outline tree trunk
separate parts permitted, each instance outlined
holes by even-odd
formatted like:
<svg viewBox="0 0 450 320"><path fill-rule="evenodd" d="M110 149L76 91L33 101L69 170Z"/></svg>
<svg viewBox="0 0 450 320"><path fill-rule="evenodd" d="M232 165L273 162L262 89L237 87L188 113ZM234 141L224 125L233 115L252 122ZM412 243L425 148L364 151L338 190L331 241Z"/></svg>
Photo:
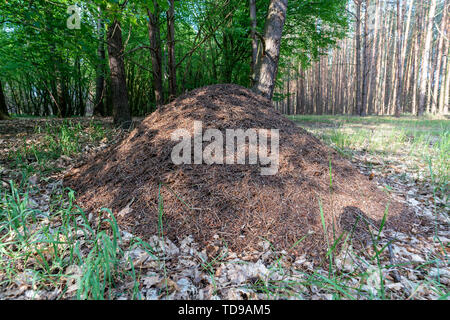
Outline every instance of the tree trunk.
<svg viewBox="0 0 450 320"><path fill-rule="evenodd" d="M164 104L164 99L162 81L162 65L161 42L160 38L159 17L159 7L156 1L154 0L154 13L147 9L149 20L148 29L149 35L152 64L153 82L155 97L156 105L160 106Z"/></svg>
<svg viewBox="0 0 450 320"><path fill-rule="evenodd" d="M420 57L421 53L421 47L423 42L423 38L421 30L423 30L424 26L423 16L425 15L425 11L423 7L423 2L419 2L416 6L417 16L416 21L415 35L414 46L414 78L412 79L413 83L412 102L412 114L417 115L419 107L418 108L419 103L418 94L419 92L418 83L420 83L420 70L421 62Z"/></svg>
<svg viewBox="0 0 450 320"><path fill-rule="evenodd" d="M105 93L105 63L106 55L105 57L104 38L104 25L101 16L102 13L100 7L98 9L99 13L99 17L97 21L98 43L97 55L98 59L96 81L96 90L94 102L94 108L93 113L94 115L105 116L106 114L104 105L103 100Z"/></svg>
<svg viewBox="0 0 450 320"><path fill-rule="evenodd" d="M55 102L57 109L55 114L59 117L67 117L67 110L66 89L65 82L63 78L63 75L59 67L63 65L63 60L59 57L52 61L55 69L56 81L56 85L55 83L56 89L55 95L56 97ZM58 54L55 50L54 44L51 44L51 51L54 56Z"/></svg>
<svg viewBox="0 0 450 320"><path fill-rule="evenodd" d="M414 115L418 114L418 91L417 80L419 76L420 55L419 40L420 35L418 33L416 36L414 48L414 75L412 79L413 83L414 81L413 88L412 96L411 100L412 106L411 110Z"/></svg>
<svg viewBox="0 0 450 320"><path fill-rule="evenodd" d="M387 50L388 54L386 58L390 63L388 66L389 69L388 74L386 86L385 97L384 103L385 103L386 114L391 115L394 113L393 107L395 103L395 100L393 100L395 88L396 88L396 77L397 75L395 67L396 67L396 59L395 59L397 52L397 47L396 36L397 38L395 19L394 20L395 13L392 9L390 16L391 16L391 21L388 36L392 34L392 40L390 44L390 49ZM394 59L389 59L389 57L394 57Z"/></svg>
<svg viewBox="0 0 450 320"><path fill-rule="evenodd" d="M6 103L6 99L4 94L2 84L0 80L0 120L5 120L9 119L9 115Z"/></svg>
<svg viewBox="0 0 450 320"><path fill-rule="evenodd" d="M355 100L356 106L356 110L358 115L362 115L362 107L361 84L361 42L360 38L361 32L361 0L354 0L356 7L356 22L355 49L356 71L355 69L356 76L356 80L355 85L356 89L355 91L356 95Z"/></svg>
<svg viewBox="0 0 450 320"><path fill-rule="evenodd" d="M390 21L389 16L387 13L387 3L384 6L384 15L383 32L380 32L381 42L379 48L386 48L380 56L380 71L376 81L376 89L375 106L377 115L383 114L384 108L384 104L386 91L387 77L387 62L389 55L388 48L387 48L389 44L388 40L388 36L390 29Z"/></svg>
<svg viewBox="0 0 450 320"><path fill-rule="evenodd" d="M167 38L168 58L169 80L169 101L175 100L177 91L176 84L176 73L175 50L175 32L174 25L175 21L174 8L174 0L170 0L170 4L169 9L166 13L167 17L167 25L168 33Z"/></svg>
<svg viewBox="0 0 450 320"><path fill-rule="evenodd" d="M316 78L316 113L317 115L321 115L322 113L322 97L321 74L321 60L319 57L319 61L316 62L316 70L315 74Z"/></svg>
<svg viewBox="0 0 450 320"><path fill-rule="evenodd" d="M255 76L255 85L253 86L253 90L258 93L271 100L273 95L278 68L278 63L279 59L282 34L285 21L287 8L288 4L288 0L271 0L269 7L265 25L264 39L265 49L262 56L257 62Z"/></svg>
<svg viewBox="0 0 450 320"><path fill-rule="evenodd" d="M249 3L250 14L251 26L252 49L251 73L251 86L255 85L254 80L255 82L254 76L255 78L255 69L257 61L258 47L258 42L256 34L257 21L256 4L256 0L250 0Z"/></svg>
<svg viewBox="0 0 450 320"><path fill-rule="evenodd" d="M434 79L435 71L435 63L432 62L435 61L436 50L431 49L431 51L429 59L429 63L430 69L428 81L427 86L427 92L425 105L426 107L425 113L431 113L432 89ZM433 39L432 41L432 49L434 46Z"/></svg>
<svg viewBox="0 0 450 320"><path fill-rule="evenodd" d="M450 63L447 62L446 71L445 83L443 87L444 92L443 97L442 112L440 113L447 115L448 115L449 111L450 90Z"/></svg>
<svg viewBox="0 0 450 320"><path fill-rule="evenodd" d="M81 60L79 56L77 56L76 58L77 74L78 78L77 81L77 92L78 104L76 110L76 114L80 116L84 117L86 112L86 108L85 103L83 97L83 84L82 79L81 64Z"/></svg>
<svg viewBox="0 0 450 320"><path fill-rule="evenodd" d="M324 90L323 97L324 95L323 104L323 113L328 114L329 104L329 86L330 88L328 77L329 79L329 72L328 59L329 58L325 57L322 59L323 67L322 65L322 70L324 70L323 82L324 84Z"/></svg>
<svg viewBox="0 0 450 320"><path fill-rule="evenodd" d="M439 99L439 114L448 114L449 93L450 73L450 62L448 57L449 47L450 42L448 38L450 34L450 23L448 23L448 20L444 20L446 24L441 28L443 33L443 37L446 38L444 50L445 54L443 58L441 91ZM450 10L448 3L445 4L447 5L443 10Z"/></svg>
<svg viewBox="0 0 450 320"><path fill-rule="evenodd" d="M379 73L380 65L380 60L382 60L378 58L378 46L380 22L381 22L380 15L380 5L379 0L376 0L375 5L376 9L375 14L375 18L374 31L371 52L371 63L369 67L369 79L370 77L369 83L368 94L367 113L372 114L374 107L376 95L376 91L377 77Z"/></svg>
<svg viewBox="0 0 450 320"><path fill-rule="evenodd" d="M395 107L395 116L398 117L400 116L402 109L402 99L401 95L402 89L402 58L401 54L402 46L402 38L401 11L400 0L397 0L397 43L397 50L396 54L397 62L397 83Z"/></svg>
<svg viewBox="0 0 450 320"><path fill-rule="evenodd" d="M107 38L110 71L111 77L111 89L113 109L113 114L114 124L123 128L126 129L130 127L132 122L130 113L126 80L124 63L123 58L123 51L124 51L122 39L122 30L119 22L115 19L113 23L109 26Z"/></svg>
<svg viewBox="0 0 450 320"><path fill-rule="evenodd" d="M68 109L66 97L66 87L65 82L63 78L62 72L60 71L58 67L57 66L57 71L56 69L58 79L57 80L57 88L56 86L57 94L57 99L59 108L58 115L60 117L64 117L68 116ZM62 65L62 63L61 59L59 63L61 63Z"/></svg>
<svg viewBox="0 0 450 320"><path fill-rule="evenodd" d="M361 116L366 114L367 105L368 89L368 85L369 77L368 78L369 71L368 73L369 68L368 41L369 34L368 30L368 26L369 14L368 15L369 0L365 0L365 7L364 30L364 35L363 58L363 64L362 87L362 97Z"/></svg>
<svg viewBox="0 0 450 320"><path fill-rule="evenodd" d="M442 20L440 29L438 49L436 62L435 69L436 70L435 74L434 89L432 97L432 105L431 110L433 114L436 114L438 110L438 90L442 82L441 93L443 93L444 83L445 82L443 78L445 76L445 72L441 79L441 67L443 56L444 54L448 54L443 52L444 44L444 36L446 27L448 10L447 5L447 0L445 0L444 3Z"/></svg>
<svg viewBox="0 0 450 320"><path fill-rule="evenodd" d="M407 57L406 54L408 46L408 41L410 32L411 24L412 13L414 5L414 0L411 0L409 6L408 13L405 24L406 28L404 34L402 42L401 60L403 71L404 71L402 77L403 77L404 85L402 85L403 88L401 93L402 95L403 103L407 102L408 96L409 91L405 90L409 87L408 77L409 79L411 75L410 69L408 69L408 63L412 66L412 56L410 50L410 57ZM404 11L406 11L407 2L404 5Z"/></svg>
<svg viewBox="0 0 450 320"><path fill-rule="evenodd" d="M300 63L299 66L299 74L297 92L297 109L296 107L297 114L305 114L305 94L304 81L305 73Z"/></svg>
<svg viewBox="0 0 450 320"><path fill-rule="evenodd" d="M423 48L422 60L421 69L421 74L419 92L419 102L418 115L421 116L423 115L425 109L425 105L427 89L427 80L429 77L429 63L431 52L431 47L433 32L433 23L436 10L436 0L431 0L431 6L429 10L426 27L426 35L425 42Z"/></svg>

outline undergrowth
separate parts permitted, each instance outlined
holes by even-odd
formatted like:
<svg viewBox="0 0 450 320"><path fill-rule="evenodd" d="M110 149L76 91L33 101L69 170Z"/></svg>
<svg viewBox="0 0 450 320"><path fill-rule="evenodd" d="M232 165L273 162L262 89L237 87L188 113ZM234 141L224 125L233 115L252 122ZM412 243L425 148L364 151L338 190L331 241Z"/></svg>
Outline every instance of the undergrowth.
<svg viewBox="0 0 450 320"><path fill-rule="evenodd" d="M364 153L376 157L387 167L394 163L392 158L401 159L403 168L411 174L412 179L426 183L432 181L431 172L433 173L433 183L438 189L438 194L447 202L450 191L449 187L450 169L450 121L423 118L403 117L399 118L391 117L364 117L324 116L290 116L301 125L316 122L313 126L306 128L316 135L343 155L350 158L357 153ZM331 124L332 125L323 127L317 124Z"/></svg>
<svg viewBox="0 0 450 320"><path fill-rule="evenodd" d="M71 120L64 120L61 122L46 122L41 125L36 125L31 140L27 135L23 136L23 142L16 147L11 149L8 154L8 160L12 163L12 167L21 171L23 175L28 176L38 172L46 174L59 170L54 165L54 161L64 156L68 158L76 156L82 152L84 146L104 140L106 141L110 139L112 135L112 130L106 128L102 125L91 120L87 126L84 126L79 122Z"/></svg>
<svg viewBox="0 0 450 320"><path fill-rule="evenodd" d="M158 260L157 250L164 252L164 247L156 248L138 238L133 239L131 246L125 247L120 231L114 216L110 210L104 209L94 215L87 215L75 202L75 196L72 190L55 191L51 196L49 210L45 212L31 205L32 185L10 181L8 186L0 189L0 291L6 291L17 286L18 294L30 287L33 292L56 290L55 299L117 299L124 296L142 300L140 271L135 269L131 258L124 253L128 249L138 247ZM291 268L283 262L286 254L282 253L268 266L269 276L265 279L257 279L243 287L262 294L269 299L309 299L314 291L333 299L413 299L418 288L411 288L401 294L394 295L384 285L386 278L396 270L403 268L406 264L393 261L389 252L392 240L381 237L389 207L378 230L368 226L372 245L364 252L357 253L353 250L351 233L335 234L334 226L326 226L321 210L322 225L328 246L327 269L308 270L298 269L293 273ZM428 179L434 186L434 195L448 193L448 179L450 139L447 127L433 125L433 131L429 133L409 128L393 128L379 135L369 129L359 128L349 132L337 127L315 132L344 155L352 156L356 149L381 155L400 152L419 161L418 168L424 179ZM65 121L59 126L48 125L36 128L35 133L43 137L38 142L26 143L10 154L10 159L14 161L16 169L22 170L24 182L34 173L46 174L53 171L51 161L63 156L72 157L82 152L81 137L90 141L101 141L108 133L102 126L92 123L85 129L75 122ZM225 250L208 260L200 261L201 268L210 278L216 294L217 290L215 273L219 266L227 263ZM419 286L428 286L441 299L449 299L448 288L435 277L425 276ZM414 266L415 270L425 270L445 264L442 257L430 256L426 262ZM164 208L162 196L159 192L159 236L164 241ZM171 275L162 258L161 266L166 282L161 294L169 296L167 281ZM330 192L333 192L332 165L330 160ZM307 235L294 243L293 248L305 239ZM271 279L272 274L280 275L277 280ZM437 235L435 241L440 242ZM394 120L384 120L390 123Z"/></svg>
<svg viewBox="0 0 450 320"><path fill-rule="evenodd" d="M61 292L57 298L72 297L71 292L75 287L76 299L94 299L115 298L117 294L114 290L124 281L135 279L136 275L123 265L123 250L119 245L121 241L119 229L113 214L108 209L103 209L95 220L90 221L82 209L74 205L74 192L67 189L63 197L56 196L54 201L58 201L52 212L44 213L37 209L30 209L28 192L20 190L10 181L10 190L1 194L0 207L0 254L1 258L0 269L0 288L6 288L15 283L25 287L30 284L35 293L42 289L59 288ZM136 296L136 292L132 292L131 296Z"/></svg>

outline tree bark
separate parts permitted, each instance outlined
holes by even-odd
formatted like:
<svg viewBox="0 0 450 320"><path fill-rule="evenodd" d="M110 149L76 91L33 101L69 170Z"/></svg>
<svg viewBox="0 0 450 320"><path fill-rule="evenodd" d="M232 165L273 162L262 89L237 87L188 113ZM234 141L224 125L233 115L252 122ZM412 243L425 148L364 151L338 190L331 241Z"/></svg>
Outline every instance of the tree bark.
<svg viewBox="0 0 450 320"><path fill-rule="evenodd" d="M404 34L402 42L401 59L403 73L402 78L403 76L404 85L402 85L402 91L401 93L404 104L407 100L408 92L410 92L405 90L409 87L408 79L411 75L410 69L408 69L408 63L412 65L411 60L412 62L412 55L409 57L406 56L408 45L409 35L410 33L412 13L414 5L414 0L410 1L407 17L405 24L406 28ZM406 11L407 1L404 5L404 11Z"/></svg>
<svg viewBox="0 0 450 320"><path fill-rule="evenodd" d="M170 4L169 9L166 13L167 17L167 27L168 31L167 40L168 55L169 83L169 101L173 101L176 97L177 93L176 94L177 89L176 84L176 72L175 49L175 31L174 26L175 22L174 5L174 0L170 0Z"/></svg>
<svg viewBox="0 0 450 320"><path fill-rule="evenodd" d="M113 114L114 124L127 130L131 125L132 120L131 119L126 81L125 70L123 58L123 51L124 51L122 39L122 32L120 24L116 18L108 29L107 39L108 47L109 63L111 79L111 89L113 109Z"/></svg>
<svg viewBox="0 0 450 320"><path fill-rule="evenodd" d="M431 5L428 14L427 22L426 27L426 36L423 48L421 70L421 74L419 92L419 102L418 115L421 116L423 115L425 108L426 95L429 71L429 63L431 52L431 48L433 25L434 18L436 10L436 0L431 0Z"/></svg>
<svg viewBox="0 0 450 320"><path fill-rule="evenodd" d="M403 68L401 51L402 49L402 38L401 11L400 0L397 0L397 43L397 50L396 54L397 62L397 83L395 107L395 116L398 117L400 116L402 109L402 99L401 95L402 89L402 68Z"/></svg>
<svg viewBox="0 0 450 320"><path fill-rule="evenodd" d="M396 68L396 61L397 47L396 36L397 38L395 19L395 12L396 11L392 10L390 15L391 17L390 29L388 36L392 34L392 40L390 44L390 49L387 50L387 57L386 55L387 62L387 77L388 82L386 83L384 104L385 102L385 113L389 115L393 115L394 111L393 107L395 103L395 100L393 100L395 88L396 88L396 75L397 77ZM389 59L390 57L394 57L394 59Z"/></svg>
<svg viewBox="0 0 450 320"><path fill-rule="evenodd" d="M450 34L450 23L448 23L448 20L444 20L445 24L442 28L441 32L443 32L443 37L446 38L444 50L445 54L443 58L443 63L442 68L443 72L442 77L441 91L439 99L439 114L448 114L449 94L450 72L450 63L448 55L449 49L450 40L448 38ZM448 2L443 10L450 10Z"/></svg>
<svg viewBox="0 0 450 320"><path fill-rule="evenodd" d="M316 63L315 68L315 73L314 71L315 77L315 84L314 82L315 88L315 92L316 98L315 96L316 102L315 101L316 114L318 115L322 114L322 97L321 76L321 72L320 57L319 59Z"/></svg>
<svg viewBox="0 0 450 320"><path fill-rule="evenodd" d="M376 0L375 5L376 9L375 14L375 18L374 31L371 52L371 63L369 67L369 85L368 92L367 113L370 114L373 112L376 95L376 91L377 77L379 73L380 65L380 60L382 60L378 58L378 48L380 21L381 21L380 16L380 5L379 0Z"/></svg>
<svg viewBox="0 0 450 320"><path fill-rule="evenodd" d="M424 28L424 23L423 18L425 14L424 6L422 1L416 4L416 9L417 13L415 34L414 51L414 77L412 80L414 84L413 86L412 99L412 114L417 115L419 108L419 89L417 84L420 84L420 69L421 63L420 56L422 53L421 47L423 42L423 38L421 30Z"/></svg>
<svg viewBox="0 0 450 320"><path fill-rule="evenodd" d="M450 64L447 60L445 83L443 87L444 92L443 95L442 114L448 115L449 111L450 91Z"/></svg>
<svg viewBox="0 0 450 320"><path fill-rule="evenodd" d="M57 81L57 85L56 89L57 93L57 99L59 108L58 115L60 117L64 117L68 116L68 109L66 97L66 87L61 70L57 67L56 73L58 78ZM63 63L61 59L60 59L58 64L62 64Z"/></svg>
<svg viewBox="0 0 450 320"><path fill-rule="evenodd" d="M0 120L5 120L9 119L9 115L7 107L6 100L3 90L2 84L0 80Z"/></svg>
<svg viewBox="0 0 450 320"><path fill-rule="evenodd" d="M251 73L251 86L255 86L255 69L258 57L258 40L256 35L257 21L256 4L256 0L250 0L249 3L250 14L251 26L252 49Z"/></svg>
<svg viewBox="0 0 450 320"><path fill-rule="evenodd" d="M356 22L355 49L356 71L355 69L356 76L356 80L355 85L356 89L355 91L356 95L355 100L356 106L356 110L358 115L362 115L362 106L361 83L361 41L360 37L361 33L361 0L354 0L356 7Z"/></svg>
<svg viewBox="0 0 450 320"><path fill-rule="evenodd" d="M448 12L447 4L447 0L444 0L443 13L439 36L439 41L435 69L434 92L433 90L431 112L434 114L436 114L438 110L438 90L442 82L441 93L442 95L443 91L445 79L442 79L446 75L444 73L442 78L441 77L441 67L443 56L448 54L443 52L444 44L444 36L446 27Z"/></svg>
<svg viewBox="0 0 450 320"><path fill-rule="evenodd" d="M149 20L148 29L149 35L152 64L153 82L155 97L156 105L160 106L164 104L164 99L162 81L162 65L161 42L160 38L159 15L159 7L156 0L154 0L154 13L147 9Z"/></svg>
<svg viewBox="0 0 450 320"><path fill-rule="evenodd" d="M265 25L264 40L265 51L259 60L256 66L254 91L271 100L273 95L278 68L278 63L279 59L282 34L285 21L288 4L288 0L271 0L269 7Z"/></svg>
<svg viewBox="0 0 450 320"><path fill-rule="evenodd" d="M291 88L290 81L291 83L290 71L291 67L292 66L288 65L287 83L287 103L286 114L289 115L290 115L291 109L291 95L290 97L291 92Z"/></svg>
<svg viewBox="0 0 450 320"><path fill-rule="evenodd" d="M104 26L103 22L101 18L101 10L99 6L99 17L97 21L98 43L97 55L98 59L96 81L96 90L94 102L94 108L93 115L105 116L106 114L104 105L103 100L105 93L105 63L106 55L105 57L104 38Z"/></svg>
<svg viewBox="0 0 450 320"><path fill-rule="evenodd" d="M369 79L368 74L369 74L368 70L369 70L368 39L369 35L368 28L369 13L368 15L369 0L365 0L364 34L363 55L363 64L362 87L362 98L361 115L365 115L366 113L368 93L368 83Z"/></svg>

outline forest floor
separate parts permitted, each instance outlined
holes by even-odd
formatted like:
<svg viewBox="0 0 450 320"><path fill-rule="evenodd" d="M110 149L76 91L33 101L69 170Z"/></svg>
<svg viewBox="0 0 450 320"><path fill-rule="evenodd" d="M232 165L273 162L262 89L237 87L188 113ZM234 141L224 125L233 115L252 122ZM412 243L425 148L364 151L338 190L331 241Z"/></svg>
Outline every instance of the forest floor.
<svg viewBox="0 0 450 320"><path fill-rule="evenodd" d="M119 229L112 213L105 207L106 216L85 212L75 204L76 195L61 184L66 170L82 162L85 157L118 141L127 133L113 129L111 119L73 118L68 120L18 118L0 123L0 299L449 299L450 283L449 253L450 249L449 207L450 121L412 118L313 116L291 116L290 118L350 159L360 171L391 191L398 201L406 203L422 218L431 222L423 225L411 225L411 233L405 234L383 228L372 234L372 245L357 251L347 239L338 239L329 246L329 267L321 269L313 266L306 255L296 257L274 250L269 242L261 241L258 252L231 252L219 238L213 238L208 246L202 248L189 236L177 245L157 233L147 242ZM337 241L344 241L341 252L335 251Z"/></svg>

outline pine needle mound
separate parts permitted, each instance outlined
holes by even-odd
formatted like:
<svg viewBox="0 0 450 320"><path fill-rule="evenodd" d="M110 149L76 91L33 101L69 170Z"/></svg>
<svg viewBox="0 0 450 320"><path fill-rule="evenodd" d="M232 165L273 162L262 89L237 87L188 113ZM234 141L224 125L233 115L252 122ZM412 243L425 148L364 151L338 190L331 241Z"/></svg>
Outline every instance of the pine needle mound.
<svg viewBox="0 0 450 320"><path fill-rule="evenodd" d="M388 206L388 226L398 229L405 229L411 216L407 208L393 199L333 150L275 110L270 101L241 86L225 84L209 86L193 90L151 114L121 142L95 155L88 162L66 174L64 184L76 190L79 204L87 210L97 210L104 207L111 208L122 228L146 240L159 232L158 223L161 206L163 211L162 226L164 233L173 241L179 241L191 234L196 240L205 244L216 235L223 239L233 251L255 250L262 239L270 241L275 248L289 250L297 254L304 252L314 257L322 256L327 247L327 237L329 244L343 232L348 232L362 245L370 239L367 229L379 227ZM172 132L178 129L185 129L193 133L193 120L203 121L203 129L216 128L223 132L227 129L279 129L280 138L278 174L271 176L261 176L259 165L173 165L171 158L172 148L179 142L170 140ZM328 232L326 238L323 227L321 212Z"/></svg>

